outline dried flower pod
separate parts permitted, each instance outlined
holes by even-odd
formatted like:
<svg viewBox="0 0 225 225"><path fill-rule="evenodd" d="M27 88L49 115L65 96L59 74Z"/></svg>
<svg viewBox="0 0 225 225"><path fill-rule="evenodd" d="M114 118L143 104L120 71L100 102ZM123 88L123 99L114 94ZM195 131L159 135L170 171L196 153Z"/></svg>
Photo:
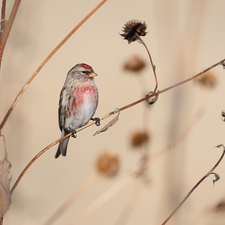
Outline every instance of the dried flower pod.
<svg viewBox="0 0 225 225"><path fill-rule="evenodd" d="M108 177L112 177L118 174L119 168L120 165L118 156L114 155L113 154L108 152L105 152L99 156L96 163L96 166L99 173Z"/></svg>
<svg viewBox="0 0 225 225"><path fill-rule="evenodd" d="M147 27L144 21L143 23L135 20L130 20L124 25L123 30L121 36L123 36L125 40L128 40L128 43L134 42L134 41L138 40L137 33L140 36L145 36L146 34L146 29Z"/></svg>
<svg viewBox="0 0 225 225"><path fill-rule="evenodd" d="M142 147L141 146L149 141L149 134L145 132L137 132L133 134L131 138L131 145L136 148L138 147Z"/></svg>
<svg viewBox="0 0 225 225"><path fill-rule="evenodd" d="M207 72L195 80L197 83L203 86L210 88L214 88L216 84L217 81L215 75L211 72Z"/></svg>
<svg viewBox="0 0 225 225"><path fill-rule="evenodd" d="M132 57L125 62L124 66L124 70L127 70L133 72L139 72L144 69L146 65L144 61L139 57L138 56L134 56Z"/></svg>

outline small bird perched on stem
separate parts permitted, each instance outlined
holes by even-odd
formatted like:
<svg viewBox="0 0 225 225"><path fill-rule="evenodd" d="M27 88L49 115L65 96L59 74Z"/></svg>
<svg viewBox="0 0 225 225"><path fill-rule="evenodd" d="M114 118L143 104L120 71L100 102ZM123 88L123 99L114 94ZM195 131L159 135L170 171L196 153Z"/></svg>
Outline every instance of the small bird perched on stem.
<svg viewBox="0 0 225 225"><path fill-rule="evenodd" d="M69 133L74 134L71 136L75 137L76 129L77 129L87 124L91 120L95 120L97 125L101 124L99 118L92 118L96 110L98 103L98 90L94 82L94 77L97 76L92 67L86 64L82 63L76 65L69 71L67 75L66 80L60 94L58 113L59 126L61 131L61 137L62 137ZM68 143L70 136L60 142L56 153L55 158L57 158L61 155L66 157Z"/></svg>

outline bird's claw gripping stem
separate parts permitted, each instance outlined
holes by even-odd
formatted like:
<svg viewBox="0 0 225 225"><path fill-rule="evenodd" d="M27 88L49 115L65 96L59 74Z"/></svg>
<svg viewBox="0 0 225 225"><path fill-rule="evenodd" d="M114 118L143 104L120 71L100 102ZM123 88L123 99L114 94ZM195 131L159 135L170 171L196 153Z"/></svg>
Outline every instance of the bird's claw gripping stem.
<svg viewBox="0 0 225 225"><path fill-rule="evenodd" d="M100 126L100 118L96 118L98 117L94 118L91 118L91 120L95 121L96 126Z"/></svg>
<svg viewBox="0 0 225 225"><path fill-rule="evenodd" d="M70 133L72 133L71 137L72 136L74 138L76 138L77 137L76 132L76 130L74 129L70 129L72 128L69 129Z"/></svg>

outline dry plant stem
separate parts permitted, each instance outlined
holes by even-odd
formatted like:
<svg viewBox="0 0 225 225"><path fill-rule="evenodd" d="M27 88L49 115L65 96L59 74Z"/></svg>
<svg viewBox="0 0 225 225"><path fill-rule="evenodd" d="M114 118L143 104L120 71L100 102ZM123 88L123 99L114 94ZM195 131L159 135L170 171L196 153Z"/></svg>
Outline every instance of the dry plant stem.
<svg viewBox="0 0 225 225"><path fill-rule="evenodd" d="M187 82L199 76L213 68L219 65L223 62L225 61L225 59L224 59L201 72L192 77L185 80L167 88L158 92L141 99L135 102L125 106L119 109L119 111L122 111L131 107L149 98L167 91L178 86ZM40 156L46 151L50 148L55 145L62 140L72 135L72 133L70 133L65 136L61 138L49 145L34 157L31 161L26 167L20 175L13 187L11 191L11 193L12 193L25 173L28 169L35 161ZM78 132L94 124L95 124L95 122L91 122L76 130L76 132ZM113 111L100 118L100 120L103 120L108 117L115 114L114 111ZM149 159L145 159L148 161L149 161ZM0 133L1 135L1 131Z"/></svg>
<svg viewBox="0 0 225 225"><path fill-rule="evenodd" d="M158 80L157 79L155 65L153 63L151 55L146 45L140 36L136 33L136 35L139 40L144 46L146 49L149 56L149 57L153 71L155 79L156 85L154 90L154 94L155 93L158 87Z"/></svg>
<svg viewBox="0 0 225 225"><path fill-rule="evenodd" d="M225 149L224 149L222 154L220 158L216 164L214 166L206 175L199 180L199 181L191 190L181 202L169 216L162 224L163 225L165 225L170 219L178 210L184 203L196 188L211 174L219 164L223 158L225 153Z"/></svg>
<svg viewBox="0 0 225 225"><path fill-rule="evenodd" d="M95 182L98 178L99 177L98 174L95 173L88 177L85 181L64 204L61 205L55 212L47 221L45 224L45 225L49 225L54 223L68 208L72 206L74 202L90 188Z"/></svg>
<svg viewBox="0 0 225 225"><path fill-rule="evenodd" d="M2 4L1 19L2 23L1 24L1 33L0 38L2 38L4 29L5 29L5 22L4 24L5 16L6 2L6 0L2 0Z"/></svg>
<svg viewBox="0 0 225 225"><path fill-rule="evenodd" d="M3 223L3 217L1 217L0 220L0 225L4 224Z"/></svg>
<svg viewBox="0 0 225 225"><path fill-rule="evenodd" d="M10 17L5 30L3 37L1 38L0 47L0 69L1 67L2 58L5 46L10 32L16 15L19 7L19 5L21 1L22 0L15 0L15 1ZM3 0L2 5L3 8L2 9L4 12L5 5L5 1ZM1 126L0 129L1 131Z"/></svg>
<svg viewBox="0 0 225 225"><path fill-rule="evenodd" d="M11 113L19 99L26 89L31 82L38 73L44 66L49 60L57 51L72 35L84 22L104 4L107 0L103 0L100 4L93 9L80 23L66 36L60 43L49 55L42 63L29 79L23 87L17 96L9 109L2 122L0 125L0 134L2 130L4 126L4 125ZM0 57L1 57L1 44L0 46ZM7 30L9 25L8 23L6 30ZM3 38L7 35L5 34ZM0 62L1 62L1 58L0 58Z"/></svg>

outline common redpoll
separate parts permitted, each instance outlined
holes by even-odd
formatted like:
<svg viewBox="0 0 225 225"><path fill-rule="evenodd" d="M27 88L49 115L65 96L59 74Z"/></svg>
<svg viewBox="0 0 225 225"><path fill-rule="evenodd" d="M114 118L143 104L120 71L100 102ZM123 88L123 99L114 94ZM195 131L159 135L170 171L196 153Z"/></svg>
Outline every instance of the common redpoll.
<svg viewBox="0 0 225 225"><path fill-rule="evenodd" d="M73 137L77 129L87 124L91 119L96 121L97 126L99 123L99 118L92 118L96 110L98 103L98 90L94 82L94 77L98 75L93 71L92 67L86 64L83 63L75 65L67 74L66 80L60 94L59 106L58 113L59 126L61 131L61 138L67 134L73 132ZM68 143L70 136L60 142L56 153L55 158L58 158L62 153L62 156L66 156Z"/></svg>

